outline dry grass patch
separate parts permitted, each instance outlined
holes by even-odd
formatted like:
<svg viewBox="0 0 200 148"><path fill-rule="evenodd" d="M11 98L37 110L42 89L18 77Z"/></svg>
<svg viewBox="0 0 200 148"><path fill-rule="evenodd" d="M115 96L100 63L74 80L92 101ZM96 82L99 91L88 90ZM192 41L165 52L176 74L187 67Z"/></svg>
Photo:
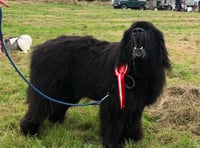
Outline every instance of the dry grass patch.
<svg viewBox="0 0 200 148"><path fill-rule="evenodd" d="M160 127L158 128L165 129L165 128L169 129L171 128L175 130L180 130L184 132L185 130L189 130L194 137L200 142L200 89L195 86L180 86L178 87L171 87L166 90L163 95L157 103L151 107L147 109L150 115Z"/></svg>

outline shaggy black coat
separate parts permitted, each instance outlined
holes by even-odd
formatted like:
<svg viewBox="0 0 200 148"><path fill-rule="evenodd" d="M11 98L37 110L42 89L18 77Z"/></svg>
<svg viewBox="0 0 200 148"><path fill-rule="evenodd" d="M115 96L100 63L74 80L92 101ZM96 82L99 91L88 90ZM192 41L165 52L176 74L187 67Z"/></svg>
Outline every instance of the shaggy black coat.
<svg viewBox="0 0 200 148"><path fill-rule="evenodd" d="M108 147L114 147L123 146L126 139L130 139L137 141L142 139L143 133L141 120L144 107L155 102L158 97L161 93L165 83L165 69L170 69L170 63L164 40L162 33L149 22L136 22L125 32L121 42L112 43L105 41L101 41L89 36L79 37L81 36L61 36L55 39L46 42L40 45L33 51L30 68L30 80L33 85L49 96L71 103L78 103L82 97L86 97L91 99L98 100L102 98L110 91L111 95L100 104L100 116L101 134L103 146ZM46 118L53 122L63 122L66 111L69 107L48 101L35 92L29 86L27 98L28 105L28 110L25 116L21 121L20 126L23 134L29 134L33 135L37 133L40 126ZM134 79L136 85L132 88L126 88L126 107L120 110L118 92L117 79L113 70L121 64L128 64L129 68L128 76L125 80L126 85L133 85L130 76Z"/></svg>

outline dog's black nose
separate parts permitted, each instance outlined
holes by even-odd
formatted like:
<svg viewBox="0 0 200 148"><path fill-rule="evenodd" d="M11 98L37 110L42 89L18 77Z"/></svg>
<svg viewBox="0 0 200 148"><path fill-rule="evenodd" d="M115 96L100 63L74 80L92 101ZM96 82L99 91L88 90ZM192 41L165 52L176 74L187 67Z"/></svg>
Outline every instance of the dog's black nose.
<svg viewBox="0 0 200 148"><path fill-rule="evenodd" d="M144 30L141 28L138 27L133 29L133 34L134 36L143 35L144 34Z"/></svg>

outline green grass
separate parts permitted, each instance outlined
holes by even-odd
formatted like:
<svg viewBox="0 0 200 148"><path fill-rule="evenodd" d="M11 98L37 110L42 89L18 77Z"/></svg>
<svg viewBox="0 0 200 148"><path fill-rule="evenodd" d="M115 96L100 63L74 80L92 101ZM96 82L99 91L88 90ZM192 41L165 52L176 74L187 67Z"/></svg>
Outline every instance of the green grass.
<svg viewBox="0 0 200 148"><path fill-rule="evenodd" d="M49 39L54 38L62 34L69 35L91 35L99 39L111 41L120 41L124 32L133 22L142 20L149 21L156 25L164 34L170 58L173 64L173 70L167 73L168 86L194 85L200 87L200 33L199 29L200 23L200 14L196 13L160 11L115 10L109 5L78 4L74 5L65 4L43 3L10 2L10 9L3 8L3 32L5 38L9 37L18 36L25 34L29 34L33 39L33 46L41 43ZM41 128L41 133L39 138L35 137L25 137L21 135L19 127L20 120L26 112L27 106L25 103L26 97L26 90L27 86L12 68L5 56L1 52L0 57L0 147L59 147L92 148L101 147L99 132L98 107L91 107L73 108L68 111L66 115L66 119L64 125L52 124L46 121ZM134 147L139 148L172 148L176 147L181 148L200 148L200 135L194 133L185 126L174 125L168 122L164 125L159 122L159 119L155 119L147 110L144 114L143 121L145 136L142 142L136 143L127 140L126 148L130 148ZM12 52L11 55L19 68L25 75L28 79L29 71L30 54L24 54L20 52ZM200 121L193 126L199 126Z"/></svg>

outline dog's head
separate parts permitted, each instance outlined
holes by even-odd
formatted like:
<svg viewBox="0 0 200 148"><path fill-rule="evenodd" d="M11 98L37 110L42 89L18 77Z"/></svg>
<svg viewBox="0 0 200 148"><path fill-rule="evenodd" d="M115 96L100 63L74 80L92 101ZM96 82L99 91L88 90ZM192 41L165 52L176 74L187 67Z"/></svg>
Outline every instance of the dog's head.
<svg viewBox="0 0 200 148"><path fill-rule="evenodd" d="M126 55L123 56L128 57L132 60L130 61L146 61L146 60L159 64L163 65L166 68L170 68L170 63L168 58L168 54L166 49L164 39L162 33L152 24L148 22L137 22L133 24L132 24L130 28L129 29L125 31L123 38L121 42L121 48Z"/></svg>

